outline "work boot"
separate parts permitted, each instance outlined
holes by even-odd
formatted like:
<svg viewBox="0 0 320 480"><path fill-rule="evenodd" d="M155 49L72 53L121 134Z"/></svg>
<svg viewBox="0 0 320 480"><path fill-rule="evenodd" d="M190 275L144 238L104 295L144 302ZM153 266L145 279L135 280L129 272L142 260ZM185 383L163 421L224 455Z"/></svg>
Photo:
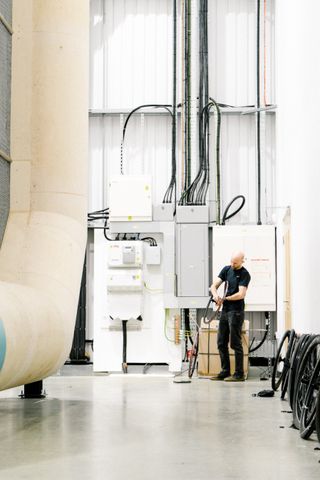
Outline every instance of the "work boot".
<svg viewBox="0 0 320 480"><path fill-rule="evenodd" d="M231 376L229 376L224 378L224 381L229 382L241 382L245 381L245 379L244 375L235 374Z"/></svg>
<svg viewBox="0 0 320 480"><path fill-rule="evenodd" d="M221 381L226 380L224 379L230 376L230 373L222 371L218 374L216 374L211 377L210 380L216 380Z"/></svg>

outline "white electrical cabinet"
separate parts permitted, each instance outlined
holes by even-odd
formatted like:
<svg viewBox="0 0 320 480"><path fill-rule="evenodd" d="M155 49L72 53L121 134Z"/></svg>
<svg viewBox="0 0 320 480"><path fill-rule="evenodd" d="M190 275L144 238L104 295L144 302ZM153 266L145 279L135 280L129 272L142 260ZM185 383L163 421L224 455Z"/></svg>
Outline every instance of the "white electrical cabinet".
<svg viewBox="0 0 320 480"><path fill-rule="evenodd" d="M119 175L112 178L109 183L110 222L135 221L152 221L152 202L151 181L151 177L147 175L141 175L137 176L133 175Z"/></svg>
<svg viewBox="0 0 320 480"><path fill-rule="evenodd" d="M230 264L230 259L233 252L241 250L245 253L245 261L244 266L250 273L251 279L245 300L247 311L276 311L276 279L275 256L275 227L271 225L255 225L239 226L233 225L231 226L214 226L212 230L212 271L213 279L217 277L222 268L226 265Z"/></svg>
<svg viewBox="0 0 320 480"><path fill-rule="evenodd" d="M109 318L121 320L132 320L141 317L142 309L142 297L143 279L142 275L143 255L143 241L111 241L107 243L107 258L106 283L108 295L108 302Z"/></svg>
<svg viewBox="0 0 320 480"><path fill-rule="evenodd" d="M167 324L167 334L174 341L172 330L173 316L177 314L178 310L167 310L167 320L164 302L164 298L170 285L171 275L164 279L167 271L173 260L168 259L168 254L161 256L164 246L163 235L156 234L157 247L151 246L146 242L136 241L107 241L104 236L102 230L98 229L94 231L94 292L93 296L94 314L94 346L93 367L95 372L116 371L122 371L122 353L123 345L122 320L128 320L127 329L127 363L168 363L170 371L180 371L183 351L180 345L168 340L164 332ZM174 230L170 225L169 233L173 234ZM143 236L149 236L149 233L142 233Z"/></svg>

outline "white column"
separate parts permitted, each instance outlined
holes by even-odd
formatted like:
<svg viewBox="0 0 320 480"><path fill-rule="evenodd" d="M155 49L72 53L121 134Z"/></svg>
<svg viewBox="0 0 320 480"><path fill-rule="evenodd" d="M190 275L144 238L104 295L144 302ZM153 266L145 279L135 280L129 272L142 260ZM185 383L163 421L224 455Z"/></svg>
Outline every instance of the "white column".
<svg viewBox="0 0 320 480"><path fill-rule="evenodd" d="M320 227L318 217L320 166L320 60L319 52L320 38L319 18L320 8L318 0L310 0L306 2L299 0L279 0L277 4L276 16L277 32L277 140L278 181L277 190L278 206L290 205L291 213L292 321L292 326L299 332L308 333L312 332L316 333L320 332L320 323L318 318L317 299L319 295L319 263Z"/></svg>

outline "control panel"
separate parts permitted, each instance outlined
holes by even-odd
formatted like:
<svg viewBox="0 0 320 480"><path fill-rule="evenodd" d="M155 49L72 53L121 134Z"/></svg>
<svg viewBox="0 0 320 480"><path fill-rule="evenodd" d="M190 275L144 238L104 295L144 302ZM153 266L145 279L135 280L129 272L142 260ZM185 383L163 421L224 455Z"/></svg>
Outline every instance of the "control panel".
<svg viewBox="0 0 320 480"><path fill-rule="evenodd" d="M142 267L143 263L143 241L112 241L108 243L108 268L137 268Z"/></svg>

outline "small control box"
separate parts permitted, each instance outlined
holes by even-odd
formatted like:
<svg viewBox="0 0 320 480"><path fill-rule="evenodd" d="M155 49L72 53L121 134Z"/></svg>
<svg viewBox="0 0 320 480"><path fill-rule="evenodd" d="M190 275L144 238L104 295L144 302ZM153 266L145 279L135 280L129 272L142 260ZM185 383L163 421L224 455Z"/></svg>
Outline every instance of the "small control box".
<svg viewBox="0 0 320 480"><path fill-rule="evenodd" d="M107 275L107 290L110 292L114 291L115 292L128 292L141 291L143 286L142 271L138 269L134 270L117 270L109 271Z"/></svg>
<svg viewBox="0 0 320 480"><path fill-rule="evenodd" d="M138 268L142 266L143 262L143 241L113 241L108 243L108 268Z"/></svg>
<svg viewBox="0 0 320 480"><path fill-rule="evenodd" d="M161 261L161 254L160 247L159 245L155 246L145 244L145 264L148 265L160 265Z"/></svg>

